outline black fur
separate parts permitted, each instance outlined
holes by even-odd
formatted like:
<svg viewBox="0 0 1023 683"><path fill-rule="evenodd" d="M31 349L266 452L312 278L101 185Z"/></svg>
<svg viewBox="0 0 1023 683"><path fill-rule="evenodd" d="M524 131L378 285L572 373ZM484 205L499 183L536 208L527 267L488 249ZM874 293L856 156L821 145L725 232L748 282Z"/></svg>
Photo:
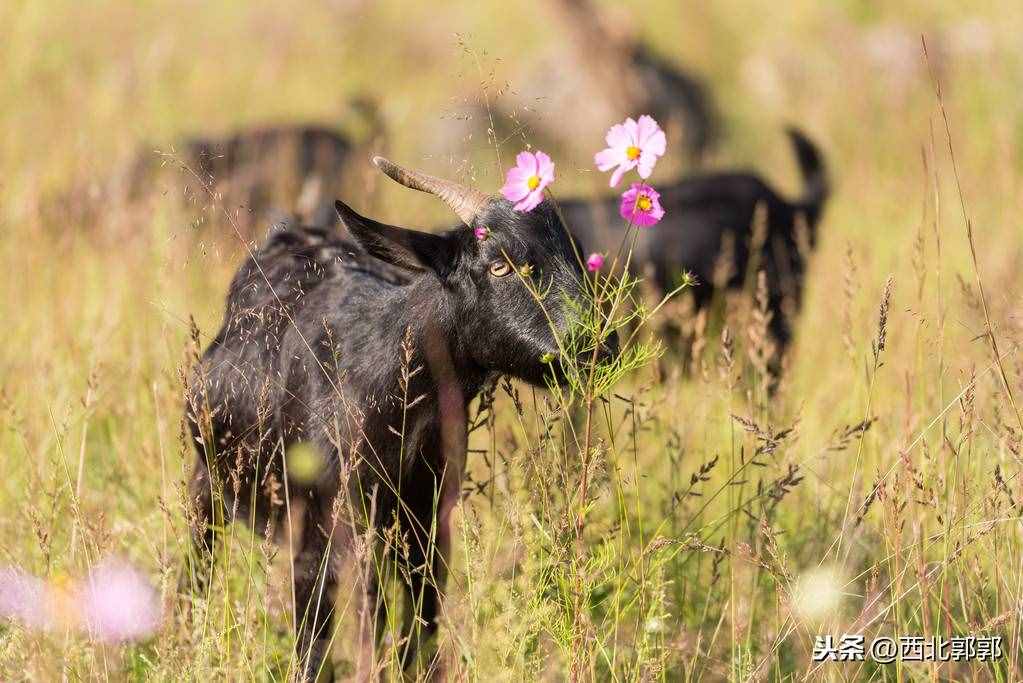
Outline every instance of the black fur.
<svg viewBox="0 0 1023 683"><path fill-rule="evenodd" d="M527 214L514 212L507 201L492 198L472 225L437 235L382 225L337 202L337 212L357 243L342 240L335 231L321 228L280 228L239 270L231 285L222 329L204 353L190 386L188 419L199 453L191 489L198 521L197 545L207 559L213 546L218 508L230 519L255 520L257 533L274 524L281 508L274 503L273 482L283 483L287 449L298 443L311 444L325 464L314 482L288 480L290 500L305 503L295 566L299 657L306 677L314 676L328 651L338 559L350 554L356 540L397 521L411 550L399 559L408 569L406 628L413 644L435 631L449 540L448 518L460 488L466 445L466 407L488 379L502 372L541 386L557 366L540 360L559 351L548 320L515 272L500 278L490 273L491 264L508 259L517 266L528 264L554 326L563 332L568 322L568 299L583 299L582 271L569 235L547 202ZM370 566L363 587L367 606L376 604L376 573ZM472 233L475 226L487 226L490 236L479 242ZM404 340L410 340L411 362L403 367ZM362 629L362 647L372 649L373 636ZM426 622L422 634L414 627L416 614ZM417 367L403 391L400 378Z"/></svg>
<svg viewBox="0 0 1023 683"><path fill-rule="evenodd" d="M692 290L697 307L706 306L714 296L714 273L730 234L733 241L727 288L734 289L743 286L753 253L753 227L755 210L761 205L766 212L766 231L755 269L765 271L772 313L771 332L782 352L791 339L791 323L782 306L787 299L799 307L806 264L798 246L798 215L806 221L808 247L815 246L817 228L830 188L822 156L814 144L796 129L788 130L804 181L804 193L793 202L783 198L754 172L724 172L693 175L666 186L655 185L666 213L664 220L650 229L640 229L631 265L639 276L652 271L655 286L663 294L676 287L684 270L694 274L699 284ZM559 203L565 222L588 251L617 251L624 235L618 197L594 201L572 200Z"/></svg>

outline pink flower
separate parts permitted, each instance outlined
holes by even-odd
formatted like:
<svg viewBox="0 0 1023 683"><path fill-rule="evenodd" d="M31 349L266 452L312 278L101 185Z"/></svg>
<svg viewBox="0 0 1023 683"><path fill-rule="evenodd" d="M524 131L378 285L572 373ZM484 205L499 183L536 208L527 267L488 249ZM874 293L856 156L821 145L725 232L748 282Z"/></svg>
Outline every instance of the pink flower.
<svg viewBox="0 0 1023 683"><path fill-rule="evenodd" d="M48 627L50 622L45 598L47 587L44 581L13 567L0 568L0 618L10 618L19 620L27 626L39 629Z"/></svg>
<svg viewBox="0 0 1023 683"><path fill-rule="evenodd" d="M645 179L650 176L658 158L664 155L666 148L666 136L654 119L648 115L639 116L638 122L628 117L624 123L612 126L606 136L607 148L594 156L595 163L600 171L606 171L615 168L610 180L610 187L616 187L624 174L634 168L638 168L639 177Z"/></svg>
<svg viewBox="0 0 1023 683"><path fill-rule="evenodd" d="M587 269L591 272L595 272L601 269L604 263L604 255L597 253L591 253L586 261Z"/></svg>
<svg viewBox="0 0 1023 683"><path fill-rule="evenodd" d="M517 202L514 207L516 211L527 212L536 207L543 199L543 190L554 181L554 165L549 156L541 151L534 152L524 151L518 154L516 158L516 166L508 170L505 184L501 191L505 198L512 202Z"/></svg>
<svg viewBox="0 0 1023 683"><path fill-rule="evenodd" d="M95 566L81 587L80 606L84 622L93 637L106 642L118 642L140 639L156 631L160 619L160 606L156 592L143 575L128 564L112 560L107 560Z"/></svg>
<svg viewBox="0 0 1023 683"><path fill-rule="evenodd" d="M477 240L481 241L486 239L490 232L488 228L481 226L479 226L474 229L474 234Z"/></svg>
<svg viewBox="0 0 1023 683"><path fill-rule="evenodd" d="M35 577L15 568L0 568L0 618L12 618L35 630L83 630L96 639L105 642L120 642L140 639L152 634L159 625L161 610L157 594L144 575L126 563L114 560L106 560L94 566L87 579L75 580L67 577L48 580Z"/></svg>
<svg viewBox="0 0 1023 683"><path fill-rule="evenodd" d="M620 208L620 214L623 218L631 223L641 227L649 227L659 222L663 217L665 213L659 202L659 193L650 186L644 183L638 182L632 184L629 190L623 193Z"/></svg>

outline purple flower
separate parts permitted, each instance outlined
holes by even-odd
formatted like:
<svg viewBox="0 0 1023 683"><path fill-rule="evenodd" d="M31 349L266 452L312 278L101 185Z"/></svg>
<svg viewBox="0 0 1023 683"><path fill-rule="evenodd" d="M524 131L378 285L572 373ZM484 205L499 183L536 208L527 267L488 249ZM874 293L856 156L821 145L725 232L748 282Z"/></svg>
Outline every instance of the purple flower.
<svg viewBox="0 0 1023 683"><path fill-rule="evenodd" d="M623 193L620 208L620 215L629 222L641 227L649 227L654 225L662 219L665 213L659 202L659 193L650 186L644 183L637 182L632 184L629 190Z"/></svg>
<svg viewBox="0 0 1023 683"><path fill-rule="evenodd" d="M602 268L605 259L603 255L598 253L591 253L586 261L587 269L591 272L596 272Z"/></svg>
<svg viewBox="0 0 1023 683"><path fill-rule="evenodd" d="M543 190L554 181L554 165L549 156L541 151L534 152L524 151L518 154L516 158L516 166L509 169L506 175L506 182L501 191L504 197L511 202L518 202L513 206L516 211L527 212L536 207L543 199Z"/></svg>
<svg viewBox="0 0 1023 683"><path fill-rule="evenodd" d="M666 152L666 136L655 120L648 115L643 115L636 121L628 117L625 122L612 126L606 136L607 148L596 154L594 160L599 171L607 171L615 168L610 180L610 187L617 186L625 172L637 167L639 175L643 180L650 176L658 158Z"/></svg>
<svg viewBox="0 0 1023 683"><path fill-rule="evenodd" d="M482 241L488 237L490 232L489 228L479 226L474 229L474 234L477 240Z"/></svg>

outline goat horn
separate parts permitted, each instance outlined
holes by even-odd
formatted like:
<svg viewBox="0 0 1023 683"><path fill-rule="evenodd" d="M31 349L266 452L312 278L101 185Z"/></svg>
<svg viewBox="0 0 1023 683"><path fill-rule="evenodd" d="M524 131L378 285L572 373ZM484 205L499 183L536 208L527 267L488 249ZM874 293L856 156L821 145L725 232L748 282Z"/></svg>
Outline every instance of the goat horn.
<svg viewBox="0 0 1023 683"><path fill-rule="evenodd" d="M463 185L400 166L380 156L375 156L372 161L382 172L403 186L435 195L447 203L466 225L470 225L489 197L486 194Z"/></svg>

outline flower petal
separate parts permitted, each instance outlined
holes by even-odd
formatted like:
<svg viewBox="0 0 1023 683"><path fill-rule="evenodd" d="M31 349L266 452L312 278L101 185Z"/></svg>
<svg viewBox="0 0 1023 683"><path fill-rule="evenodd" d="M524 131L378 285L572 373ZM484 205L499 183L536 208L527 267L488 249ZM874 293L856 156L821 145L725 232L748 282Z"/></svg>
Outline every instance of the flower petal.
<svg viewBox="0 0 1023 683"><path fill-rule="evenodd" d="M508 200L514 202L520 200L530 192L526 181L528 177L525 172L516 166L508 171L505 185L500 190L501 194Z"/></svg>
<svg viewBox="0 0 1023 683"><path fill-rule="evenodd" d="M624 124L615 124L607 132L605 140L609 148L620 148L623 150L631 144L631 139Z"/></svg>
<svg viewBox="0 0 1023 683"><path fill-rule="evenodd" d="M645 179L650 176L658 158L653 154L644 150L641 154L638 160L638 173L641 178Z"/></svg>
<svg viewBox="0 0 1023 683"><path fill-rule="evenodd" d="M541 188L546 186L554 181L554 164L549 156L545 152L537 151L535 156L537 163L537 174L541 180Z"/></svg>
<svg viewBox="0 0 1023 683"><path fill-rule="evenodd" d="M628 136L627 145L638 145L638 125L636 121L629 116L622 125Z"/></svg>
<svg viewBox="0 0 1023 683"><path fill-rule="evenodd" d="M598 170L604 172L623 162L627 159L624 148L608 148L596 154L594 160Z"/></svg>
<svg viewBox="0 0 1023 683"><path fill-rule="evenodd" d="M653 218L651 214L637 211L634 215L632 221L637 227L650 227L658 222L658 219Z"/></svg>
<svg viewBox="0 0 1023 683"><path fill-rule="evenodd" d="M530 176L529 171L517 166L511 168L507 171L505 184L501 191L506 196L510 193L520 194L520 192L528 192L527 181Z"/></svg>
<svg viewBox="0 0 1023 683"><path fill-rule="evenodd" d="M610 187L616 187L625 173L636 166L636 160L626 160L619 165L613 173L610 180Z"/></svg>
<svg viewBox="0 0 1023 683"><path fill-rule="evenodd" d="M516 166L508 169L506 176L506 183L519 183L524 185L530 176L530 172L520 167Z"/></svg>
<svg viewBox="0 0 1023 683"><path fill-rule="evenodd" d="M529 194L529 189L524 183L510 183L501 188L501 194L509 201L514 202L519 201Z"/></svg>
<svg viewBox="0 0 1023 683"><path fill-rule="evenodd" d="M537 166L537 159L535 155L528 151L521 151L516 158L516 167L524 171L525 171L526 177L536 174Z"/></svg>
<svg viewBox="0 0 1023 683"><path fill-rule="evenodd" d="M637 194L635 183L632 188L623 193L620 204L619 211L621 217L632 224L634 220L636 196Z"/></svg>
<svg viewBox="0 0 1023 683"><path fill-rule="evenodd" d="M656 121L649 115L643 115L639 117L637 125L637 140L638 146L646 148L648 141L661 129Z"/></svg>
<svg viewBox="0 0 1023 683"><path fill-rule="evenodd" d="M659 157L664 155L666 150L666 137L664 131L658 128L643 144L642 147L644 153L651 153Z"/></svg>
<svg viewBox="0 0 1023 683"><path fill-rule="evenodd" d="M515 211L528 212L532 210L541 203L543 196L543 191L539 189L527 193L525 197L513 207Z"/></svg>

